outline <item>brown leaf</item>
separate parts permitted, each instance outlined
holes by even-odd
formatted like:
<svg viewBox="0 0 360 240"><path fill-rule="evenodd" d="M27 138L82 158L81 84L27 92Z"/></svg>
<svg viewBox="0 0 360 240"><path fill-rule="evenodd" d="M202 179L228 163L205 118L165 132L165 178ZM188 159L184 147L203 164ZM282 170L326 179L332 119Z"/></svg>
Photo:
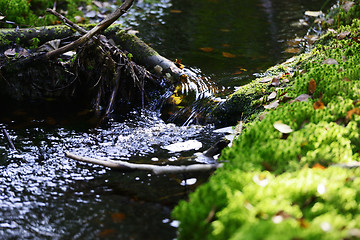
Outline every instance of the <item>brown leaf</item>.
<svg viewBox="0 0 360 240"><path fill-rule="evenodd" d="M312 79L309 81L308 90L310 94L314 94L314 93L316 90L316 83L314 79Z"/></svg>
<svg viewBox="0 0 360 240"><path fill-rule="evenodd" d="M359 108L356 108L349 110L346 115L346 119L347 121L351 120L353 115L356 114L356 115L360 115L360 110Z"/></svg>
<svg viewBox="0 0 360 240"><path fill-rule="evenodd" d="M171 9L170 12L173 13L182 13L182 10L175 9Z"/></svg>
<svg viewBox="0 0 360 240"><path fill-rule="evenodd" d="M112 220L114 223L119 223L123 221L126 217L127 216L123 213L113 213L111 214Z"/></svg>
<svg viewBox="0 0 360 240"><path fill-rule="evenodd" d="M320 110L324 109L324 104L321 100L320 98L318 101L314 102L313 107L315 110Z"/></svg>
<svg viewBox="0 0 360 240"><path fill-rule="evenodd" d="M214 50L214 48L208 47L207 47L200 48L201 51L206 52L213 52Z"/></svg>
<svg viewBox="0 0 360 240"><path fill-rule="evenodd" d="M229 44L223 43L222 46L225 47L231 47L231 45Z"/></svg>
<svg viewBox="0 0 360 240"><path fill-rule="evenodd" d="M99 237L101 238L113 236L116 232L114 229L106 229L104 230L99 233Z"/></svg>
<svg viewBox="0 0 360 240"><path fill-rule="evenodd" d="M287 53L292 53L293 54L301 52L300 51L300 49L299 48L289 47L291 48L286 48L285 51Z"/></svg>
<svg viewBox="0 0 360 240"><path fill-rule="evenodd" d="M287 134L293 132L293 131L289 125L284 124L280 121L278 121L273 124L273 125L275 129L282 133Z"/></svg>
<svg viewBox="0 0 360 240"><path fill-rule="evenodd" d="M351 82L351 80L349 78L345 77L341 80L344 81Z"/></svg>
<svg viewBox="0 0 360 240"><path fill-rule="evenodd" d="M222 52L222 55L227 58L235 58L236 56L237 55L227 52Z"/></svg>
<svg viewBox="0 0 360 240"><path fill-rule="evenodd" d="M325 59L322 63L322 64L333 65L338 65L338 63L335 59L331 58L327 58L329 59Z"/></svg>
<svg viewBox="0 0 360 240"><path fill-rule="evenodd" d="M308 228L309 227L309 223L303 218L298 219L296 220L298 221L300 226L303 228Z"/></svg>
<svg viewBox="0 0 360 240"><path fill-rule="evenodd" d="M271 85L274 86L279 86L280 84L279 78L275 77L274 77L271 82Z"/></svg>

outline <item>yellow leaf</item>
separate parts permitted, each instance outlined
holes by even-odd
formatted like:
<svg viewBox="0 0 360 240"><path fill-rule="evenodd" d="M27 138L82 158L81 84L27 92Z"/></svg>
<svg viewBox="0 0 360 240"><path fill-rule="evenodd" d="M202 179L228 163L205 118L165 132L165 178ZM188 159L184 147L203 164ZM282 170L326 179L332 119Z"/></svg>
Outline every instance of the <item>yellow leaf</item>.
<svg viewBox="0 0 360 240"><path fill-rule="evenodd" d="M222 52L222 55L227 58L235 58L236 56L237 55L227 52Z"/></svg>
<svg viewBox="0 0 360 240"><path fill-rule="evenodd" d="M173 13L182 13L182 10L175 9L171 9L170 12Z"/></svg>
<svg viewBox="0 0 360 240"><path fill-rule="evenodd" d="M205 52L213 52L214 49L210 47L204 47L199 49L202 51Z"/></svg>

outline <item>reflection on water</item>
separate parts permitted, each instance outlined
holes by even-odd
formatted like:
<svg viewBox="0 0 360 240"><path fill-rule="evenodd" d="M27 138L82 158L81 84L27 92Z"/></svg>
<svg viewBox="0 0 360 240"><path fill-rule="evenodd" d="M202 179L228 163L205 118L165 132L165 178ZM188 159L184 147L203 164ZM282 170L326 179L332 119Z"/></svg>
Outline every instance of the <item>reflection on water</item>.
<svg viewBox="0 0 360 240"><path fill-rule="evenodd" d="M179 199L184 197L207 178L207 174L154 175L147 172L130 172L124 173L73 161L64 157L64 152L69 151L84 156L99 158L119 159L135 162L163 164L185 164L192 160L193 151L181 152L170 152L163 147L178 142L196 139L203 143L202 151L211 146L221 135L213 133L211 127L192 126L184 127L164 123L154 112L142 111L130 113L126 122L109 121L105 126L82 131L67 127L38 127L36 122L31 126L15 130L8 127L9 133L18 151L8 150L6 139L0 138L1 165L0 170L0 235L14 238L89 239L99 238L132 239L169 239L175 238L176 222L170 219L170 211ZM10 126L16 127L15 121Z"/></svg>
<svg viewBox="0 0 360 240"><path fill-rule="evenodd" d="M163 147L174 143L195 140L202 143L200 153L216 142L222 135L213 132L213 127L195 125L204 110L203 103L207 97L245 83L256 72L260 72L290 55L284 52L286 41L305 34L307 26L290 27L290 23L297 23L303 16L304 10L319 10L323 1L307 0L282 1L278 0L239 1L233 0L161 0L159 4L151 4L145 1L138 1L137 11L133 8L122 22L139 30L139 36L149 43L162 54L174 60L178 58L188 66L187 73L189 78L179 86L177 100L186 106L196 101L191 110L184 107L174 110L167 108L167 117L161 116L158 110L134 110L127 115L117 116L102 125L96 126L98 119L91 111L72 110L67 106L56 105L55 109L47 109L42 105L33 109L23 106L13 108L2 100L0 124L6 128L17 150L10 150L7 140L0 133L0 236L6 239L175 239L177 222L170 218L170 212L175 203L206 180L208 174L154 175L147 172L118 172L102 167L77 162L64 158L64 152L69 151L84 156L117 159L134 162L161 164L182 164L197 160L193 158L195 151L179 152L170 152ZM161 119L182 119L178 116L196 114L196 118L186 118L178 125L165 122ZM212 49L208 53L200 48ZM190 97L181 98L184 94Z"/></svg>

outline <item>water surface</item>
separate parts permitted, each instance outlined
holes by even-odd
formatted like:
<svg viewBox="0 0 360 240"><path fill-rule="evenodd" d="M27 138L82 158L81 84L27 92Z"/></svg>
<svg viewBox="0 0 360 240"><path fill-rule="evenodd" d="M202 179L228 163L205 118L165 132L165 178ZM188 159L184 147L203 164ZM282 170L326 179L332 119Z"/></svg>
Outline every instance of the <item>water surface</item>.
<svg viewBox="0 0 360 240"><path fill-rule="evenodd" d="M196 121L181 122L177 125L168 122L159 108L137 109L123 115L114 115L107 121L100 124L90 111L75 107L47 104L37 106L33 104L16 106L5 101L1 101L0 127L7 130L17 150L11 150L3 134L0 135L0 235L5 239L175 239L177 222L170 217L171 210L178 200L186 198L188 193L205 181L209 174L154 175L148 172L121 172L98 166L76 162L64 157L64 152L69 151L83 156L155 164L187 164L196 160L193 153L204 151L222 137L211 125L204 126L196 125ZM323 1L307 0L282 1L278 0L196 0L163 0L156 4L149 4L141 0L122 22L138 31L138 35L163 55L173 60L180 59L195 76L195 81L202 81L203 90L195 86L190 92L198 90L211 92L211 88L229 92L253 78L253 74L263 72L270 66L282 61L292 55L286 52L289 40L303 36L310 26L303 24L305 10L319 10ZM202 143L201 149L183 152L170 152L163 147L188 140L195 140ZM197 93L195 99L207 96Z"/></svg>

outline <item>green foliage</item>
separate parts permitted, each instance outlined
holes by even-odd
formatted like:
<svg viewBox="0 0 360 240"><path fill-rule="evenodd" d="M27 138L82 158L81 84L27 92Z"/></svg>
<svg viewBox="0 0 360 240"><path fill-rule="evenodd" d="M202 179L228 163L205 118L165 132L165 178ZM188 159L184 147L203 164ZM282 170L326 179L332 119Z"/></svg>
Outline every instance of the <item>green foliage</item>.
<svg viewBox="0 0 360 240"><path fill-rule="evenodd" d="M332 167L324 170L305 168L294 172L285 173L277 176L267 172L245 172L238 169L232 171L220 170L211 179L209 183L199 188L196 193L190 197L191 207L185 202L181 202L175 209L173 213L175 217L181 217L187 213L180 225L181 239L203 239L206 234L208 239L341 239L349 236L352 229L360 228L360 208L358 203L360 199L360 191L358 187L360 180L360 169L350 170ZM214 208L216 206L215 216L210 220L206 218ZM194 213L194 208L198 210L199 215ZM225 203L227 207L219 208Z"/></svg>
<svg viewBox="0 0 360 240"><path fill-rule="evenodd" d="M41 0L34 0L30 1L26 0L2 0L0 3L0 12L2 16L5 16L5 20L10 21L15 23L15 25L9 24L4 23L6 22L0 22L0 27L13 27L17 26L24 27L36 26L51 25L56 23L57 18L50 14L46 14L46 8L52 8L55 1ZM66 11L68 13L66 15L69 19L74 20L74 16L78 15L83 16L82 12L77 9L82 4L91 4L91 0L67 0L62 2L57 1L57 9Z"/></svg>
<svg viewBox="0 0 360 240"><path fill-rule="evenodd" d="M283 102L275 109L269 110L262 120L249 123L241 134L233 143L232 147L224 150L220 160L224 160L224 167L216 171L207 184L200 187L191 195L188 202L182 200L173 212L173 216L180 220L179 239L352 239L359 238L360 220L360 169L341 168L337 165L359 160L360 144L360 66L359 19L355 19L350 26L340 26L335 33L329 33L326 37L328 45L319 45L308 54L302 58L302 69L290 79L291 86L283 91L293 99L302 94L312 94L312 98L302 102ZM285 134L276 129L273 124L278 121L290 126L293 132ZM313 93L308 90L311 78L317 83ZM338 34L347 31L351 33L343 39L338 40ZM324 60L335 59L338 64L329 64ZM320 102L324 108L313 107ZM259 85L257 80L252 86Z"/></svg>

